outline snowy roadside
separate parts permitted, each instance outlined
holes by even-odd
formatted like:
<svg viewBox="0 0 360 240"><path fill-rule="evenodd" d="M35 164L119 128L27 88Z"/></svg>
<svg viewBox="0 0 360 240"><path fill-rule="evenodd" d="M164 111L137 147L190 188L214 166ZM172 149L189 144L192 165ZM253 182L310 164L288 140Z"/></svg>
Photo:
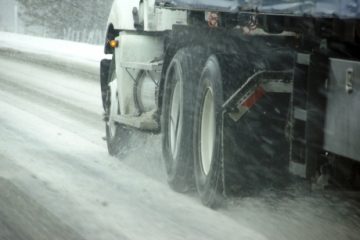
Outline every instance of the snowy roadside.
<svg viewBox="0 0 360 240"><path fill-rule="evenodd" d="M18 34L5 32L0 32L0 54L21 60L27 61L51 67L59 68L70 72L74 72L87 75L91 78L98 78L99 72L99 66L100 62L105 56L103 52L103 46L54 39L49 39Z"/></svg>

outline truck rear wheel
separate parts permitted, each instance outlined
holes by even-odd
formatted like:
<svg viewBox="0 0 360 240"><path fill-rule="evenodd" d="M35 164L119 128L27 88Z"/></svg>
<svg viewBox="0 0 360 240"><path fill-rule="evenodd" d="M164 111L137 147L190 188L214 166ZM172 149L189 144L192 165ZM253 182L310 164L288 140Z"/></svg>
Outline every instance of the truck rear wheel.
<svg viewBox="0 0 360 240"><path fill-rule="evenodd" d="M111 65L109 71L109 77L108 84L106 90L105 105L104 103L105 109L105 119L106 139L108 151L111 156L124 156L127 145L126 144L130 134L130 130L124 126L119 124L113 120L113 117L120 113L119 107L118 94L117 77L116 72L115 55L112 60Z"/></svg>
<svg viewBox="0 0 360 240"><path fill-rule="evenodd" d="M186 192L190 187L194 185L193 168L193 127L194 105L195 95L202 68L206 59L204 55L205 49L198 47L180 49L170 63L166 73L163 102L162 117L162 127L163 135L162 139L163 151L163 156L167 172L168 180L169 185L176 191L181 192Z"/></svg>
<svg viewBox="0 0 360 240"><path fill-rule="evenodd" d="M198 92L194 95L197 96L194 113L194 120L193 132L194 136L193 140L194 170L197 190L204 205L211 207L216 207L222 202L223 183L221 158L222 128L222 113L221 109L223 101L222 98L222 82L219 62L213 54L207 61L204 69L200 78Z"/></svg>

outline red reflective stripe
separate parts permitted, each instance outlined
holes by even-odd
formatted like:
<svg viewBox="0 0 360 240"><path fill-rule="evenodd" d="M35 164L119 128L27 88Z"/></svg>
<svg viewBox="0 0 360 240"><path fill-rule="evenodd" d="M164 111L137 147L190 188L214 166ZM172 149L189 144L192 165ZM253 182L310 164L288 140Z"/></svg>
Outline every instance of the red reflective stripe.
<svg viewBox="0 0 360 240"><path fill-rule="evenodd" d="M256 104L256 102L257 102L265 95L265 91L262 87L258 87L251 96L250 95L248 99L244 100L246 101L241 105L244 107L250 108Z"/></svg>

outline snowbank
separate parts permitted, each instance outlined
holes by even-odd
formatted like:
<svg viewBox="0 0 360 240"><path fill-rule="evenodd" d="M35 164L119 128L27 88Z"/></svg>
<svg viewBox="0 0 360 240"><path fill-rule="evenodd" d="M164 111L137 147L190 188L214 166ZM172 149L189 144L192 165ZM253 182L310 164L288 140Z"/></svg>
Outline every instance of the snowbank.
<svg viewBox="0 0 360 240"><path fill-rule="evenodd" d="M99 74L99 63L105 56L103 52L103 46L97 45L93 45L82 43L54 39L50 39L31 36L5 32L0 32L0 52L10 52L12 56L24 58L24 60L28 60L48 65L53 65L73 71L79 71L92 74Z"/></svg>

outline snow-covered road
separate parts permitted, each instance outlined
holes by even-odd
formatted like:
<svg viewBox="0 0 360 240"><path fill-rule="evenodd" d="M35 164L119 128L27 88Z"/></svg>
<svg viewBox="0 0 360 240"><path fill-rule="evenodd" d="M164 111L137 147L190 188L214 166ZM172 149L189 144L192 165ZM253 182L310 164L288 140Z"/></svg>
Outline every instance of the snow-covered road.
<svg viewBox="0 0 360 240"><path fill-rule="evenodd" d="M261 235L239 225L232 219L220 213L204 208L197 201L169 190L166 185L135 170L117 159L108 157L105 145L102 141L103 127L101 120L100 97L97 83L81 79L73 75L22 62L0 58L0 152L1 156L0 167L1 182L4 188L11 183L16 190L22 192L27 201L34 201L39 204L62 225L69 227L86 239L222 239L224 235L229 239L239 239L242 235L248 239L264 239ZM36 210L27 208L26 204L14 205L16 216L7 216L7 206L2 206L0 216L4 214L13 221L17 223L17 217L23 218L23 212L28 213ZM28 219L24 225L36 228L42 215L27 215ZM149 162L146 152L142 152L143 157ZM31 239L41 239L39 235L34 235ZM18 231L37 231L27 228ZM20 221L13 226L22 227ZM18 198L15 193L12 198Z"/></svg>
<svg viewBox="0 0 360 240"><path fill-rule="evenodd" d="M359 207L351 200L345 201L337 195L327 194L309 194L297 185L285 191L269 191L258 196L229 200L226 208L216 211L204 208L195 196L173 193L166 184L160 153L161 149L159 137L137 133L129 140L130 146L127 159L117 159L108 156L105 143L102 139L104 132L99 85L97 81L65 69L32 62L0 51L0 239L40 239L132 239L238 239L296 239L359 239L360 233Z"/></svg>

